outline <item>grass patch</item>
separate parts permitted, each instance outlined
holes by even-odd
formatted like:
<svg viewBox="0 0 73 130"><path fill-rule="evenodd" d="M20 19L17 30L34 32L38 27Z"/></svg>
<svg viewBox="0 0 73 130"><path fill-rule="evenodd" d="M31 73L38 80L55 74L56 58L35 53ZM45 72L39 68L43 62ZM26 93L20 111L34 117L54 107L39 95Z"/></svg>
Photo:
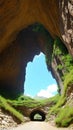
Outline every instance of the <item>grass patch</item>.
<svg viewBox="0 0 73 130"><path fill-rule="evenodd" d="M64 82L64 92L63 94L65 97L66 91L69 85L70 86L72 83L73 85L73 69L72 69L69 74L66 75Z"/></svg>
<svg viewBox="0 0 73 130"><path fill-rule="evenodd" d="M61 96L59 95L57 95L49 99L50 102L52 102L53 100L54 104L55 105L51 105L50 108L50 109L48 113L46 121L47 120L48 122L48 120L51 114L52 115L57 115L58 111L59 113L60 107L57 107L60 105L59 101L61 100Z"/></svg>
<svg viewBox="0 0 73 130"><path fill-rule="evenodd" d="M73 108L68 106L64 106L66 107L60 109L58 116L55 121L57 125L58 126L67 127L72 121L73 123ZM57 107L59 107L63 105L63 101L65 104L66 98L66 92L68 87L73 84L73 69L72 69L69 74L66 75L64 82L64 91L62 97L61 95L61 100L58 102Z"/></svg>
<svg viewBox="0 0 73 130"><path fill-rule="evenodd" d="M57 126L62 127L67 127L72 121L73 123L73 108L71 108L71 107L66 105L65 107L66 99L66 92L68 87L73 84L73 69L72 69L69 74L66 75L64 83L64 89L63 93L60 97L57 103L57 104L50 108L50 111L48 113L47 119L48 118L53 114L54 115L56 115L56 120L55 121L57 125Z"/></svg>
<svg viewBox="0 0 73 130"><path fill-rule="evenodd" d="M9 112L13 115L18 119L19 119L20 122L24 122L24 116L11 106L7 103L7 101L4 97L0 96L0 107L3 108Z"/></svg>
<svg viewBox="0 0 73 130"><path fill-rule="evenodd" d="M58 127L67 127L72 121L73 123L73 108L72 108L68 106L63 107L65 108L61 108L59 113L55 121Z"/></svg>
<svg viewBox="0 0 73 130"><path fill-rule="evenodd" d="M40 107L42 107L48 104L53 104L53 105L57 103L60 97L58 94L57 95L51 98L41 99L36 99L26 96L23 95L19 97L15 100L8 100L9 103L13 106L25 106L29 108Z"/></svg>
<svg viewBox="0 0 73 130"><path fill-rule="evenodd" d="M51 107L49 113L48 111L47 121L49 119L51 115L54 115L56 117L55 122L58 127L67 127L73 120L73 108L72 108L68 106L64 106L64 109L63 106L65 104L66 100L66 98L62 96L61 96L58 102L55 106Z"/></svg>
<svg viewBox="0 0 73 130"><path fill-rule="evenodd" d="M38 101L30 97L22 95L22 96L19 97L15 100L8 100L8 101L11 105L16 107L19 106L26 106L28 108L40 107L41 105L42 104Z"/></svg>
<svg viewBox="0 0 73 130"><path fill-rule="evenodd" d="M51 104L55 105L58 101L60 97L60 95L58 94L50 98L42 99L44 100L38 100L40 101L42 105Z"/></svg>

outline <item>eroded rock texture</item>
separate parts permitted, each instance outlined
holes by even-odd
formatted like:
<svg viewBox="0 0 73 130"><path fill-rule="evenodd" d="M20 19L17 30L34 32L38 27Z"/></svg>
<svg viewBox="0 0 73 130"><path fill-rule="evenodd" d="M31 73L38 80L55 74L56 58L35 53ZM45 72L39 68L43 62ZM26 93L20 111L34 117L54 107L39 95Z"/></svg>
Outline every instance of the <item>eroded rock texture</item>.
<svg viewBox="0 0 73 130"><path fill-rule="evenodd" d="M72 46L73 38L73 29L72 31L73 24L72 19L73 14L72 10L73 0L59 0L61 1L55 0L35 0L37 1L31 0L5 0L0 0L0 92L4 94L5 93L12 95L15 95L23 93L23 88L25 77L25 70L27 63L33 59L34 55L41 53L39 52L41 51L45 53L46 55L45 49L46 41L44 36L38 35L29 31L27 32L25 28L26 28L30 25L37 23L40 23L46 28L53 38L55 38L55 36L57 36L61 38L65 41L65 45L66 45L71 55L73 55L73 44Z"/></svg>
<svg viewBox="0 0 73 130"><path fill-rule="evenodd" d="M60 17L61 22L60 23L61 27L60 28L62 37L64 41L64 42L68 49L71 54L73 55L73 0L60 0L59 3Z"/></svg>
<svg viewBox="0 0 73 130"><path fill-rule="evenodd" d="M47 30L53 35L51 36L60 35L59 28L58 29L59 23L58 14L57 1L55 0L47 1L49 0L43 1L45 0L35 0L37 1L31 0L11 0L13 1L9 0L1 0L0 3L0 52L5 49L5 47L11 42L9 41L13 41L16 37L17 33L24 28L28 27L28 25L30 25L36 22L41 23L42 23Z"/></svg>
<svg viewBox="0 0 73 130"><path fill-rule="evenodd" d="M40 47L37 40L37 36L32 32L27 30L29 29L26 29L19 33L19 34L16 40L8 47L7 48L1 55L0 60L0 92L4 94L4 89L7 94L8 95L12 95L10 96L16 95L20 93L22 94L24 92L24 88L25 74L26 71L25 70L28 62L33 60L33 57L38 54L40 53Z"/></svg>

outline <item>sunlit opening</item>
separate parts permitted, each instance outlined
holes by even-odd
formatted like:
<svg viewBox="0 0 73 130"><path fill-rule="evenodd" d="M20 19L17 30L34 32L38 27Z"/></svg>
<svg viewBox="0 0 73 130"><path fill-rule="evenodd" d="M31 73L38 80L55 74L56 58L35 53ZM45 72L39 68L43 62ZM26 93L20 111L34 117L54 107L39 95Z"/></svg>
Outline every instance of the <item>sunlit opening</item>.
<svg viewBox="0 0 73 130"><path fill-rule="evenodd" d="M33 62L29 62L27 65L26 70L26 76L24 86L24 91L25 89L24 94L26 95L37 98L39 97L48 98L53 96L57 94L58 93L57 90L58 89L57 86L56 80L53 78L50 71L48 71L47 66L45 60L45 55L42 53L40 53L40 55L35 56L33 60Z"/></svg>
<svg viewBox="0 0 73 130"><path fill-rule="evenodd" d="M41 115L37 113L37 114L34 115L34 120L42 120L42 116Z"/></svg>

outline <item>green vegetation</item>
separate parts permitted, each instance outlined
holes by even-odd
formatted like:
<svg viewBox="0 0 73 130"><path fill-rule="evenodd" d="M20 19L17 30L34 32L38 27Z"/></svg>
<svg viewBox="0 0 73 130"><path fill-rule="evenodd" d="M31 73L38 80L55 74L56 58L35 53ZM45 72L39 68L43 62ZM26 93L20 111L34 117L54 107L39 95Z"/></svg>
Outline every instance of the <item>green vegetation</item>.
<svg viewBox="0 0 73 130"><path fill-rule="evenodd" d="M64 99L62 97L59 101L60 102L55 105L56 106L51 107L51 108L48 114L47 121L49 119L50 115L52 115L56 116L55 121L56 125L59 127L65 127L70 126L68 125L72 123L70 122L73 122L73 107L67 106L62 107L65 103ZM63 103L62 100L62 98L63 99Z"/></svg>
<svg viewBox="0 0 73 130"><path fill-rule="evenodd" d="M59 95L57 95L54 97L40 100L36 100L30 97L22 95L23 96L21 96L14 100L6 99L4 97L0 96L0 107L1 107L8 111L22 121L23 121L23 117L22 114L16 111L15 107L20 106L26 106L28 108L42 107L48 104L52 104L53 105L57 103L59 98Z"/></svg>
<svg viewBox="0 0 73 130"><path fill-rule="evenodd" d="M17 108L19 106L26 106L27 108L31 108L42 107L49 104L53 105L57 103L59 98L59 95L57 95L54 97L46 99L41 99L43 100L39 99L41 100L36 100L27 96L21 95L23 96L19 96L17 99L13 100L9 99L5 99L4 97L0 96L0 107L4 109L9 112L9 113L17 118L20 122L24 122L24 116L19 112L14 108Z"/></svg>
<svg viewBox="0 0 73 130"><path fill-rule="evenodd" d="M55 124L56 122L57 126L64 127L68 126L72 121L73 123L73 108L72 108L67 104L65 105L67 99L66 98L66 93L69 86L70 88L72 84L73 86L73 60L72 58L68 52L67 48L65 46L59 38L56 38L53 42L53 40L49 34L43 29L45 28L41 28L41 26L38 27L36 26L33 31L39 32L38 31L43 33L43 34L47 35L46 38L47 39L46 42L46 62L49 67L50 67L52 62L53 62L54 57L57 58L57 59L59 62L58 66L56 67L56 70L60 71L58 72L60 73L61 71L61 78L64 84L64 90L62 95L57 95L54 97L47 99L38 100L38 99L36 100L32 98L22 95L17 98L18 99L12 100L8 100L7 98L7 100L0 96L0 107L2 107L6 110L13 114L15 116L21 121L23 121L23 115L22 115L14 109L14 107L21 106L26 106L27 108L31 108L42 107L49 104L50 105L50 109L48 113L47 119L47 121L50 116L51 115L55 115L56 119L55 120ZM53 46L53 51L54 52L49 53L49 49L51 49L51 51Z"/></svg>
<svg viewBox="0 0 73 130"><path fill-rule="evenodd" d="M70 73L67 74L64 81L64 96L65 96L67 88L69 87L67 86L73 85L73 68L70 72Z"/></svg>
<svg viewBox="0 0 73 130"><path fill-rule="evenodd" d="M25 106L29 108L42 107L46 105L47 104L53 104L53 105L57 103L59 99L59 97L61 96L57 95L51 98L41 99L34 99L30 97L22 95L22 96L19 97L15 100L7 100L10 105L11 103L11 105L16 107L19 106Z"/></svg>
<svg viewBox="0 0 73 130"><path fill-rule="evenodd" d="M28 96L21 95L20 97L19 97L15 100L8 100L9 103L13 106L25 106L29 108L34 108L42 105L41 104L39 101L38 101Z"/></svg>
<svg viewBox="0 0 73 130"><path fill-rule="evenodd" d="M50 111L48 113L48 117L47 115L48 119L52 113L53 114L55 115L56 114L57 115L63 105L65 104L66 98L65 98L62 96L60 96L58 102L55 104L57 105L55 105L51 107L50 106Z"/></svg>
<svg viewBox="0 0 73 130"><path fill-rule="evenodd" d="M58 37L54 40L49 33L43 26L44 25L38 24L34 24L32 27L32 31L37 32L43 36L44 36L46 40L45 53L46 62L49 69L51 69L51 65L54 59L54 58L58 61L58 65L56 66L56 70L59 72L61 79L62 80L64 84L64 88L63 93L61 96L59 94L51 98L47 99L35 99L22 95L18 97L18 98L14 100L6 99L4 97L0 96L0 107L4 109L9 112L18 119L21 121L19 122L24 122L24 116L13 107L23 106L27 106L25 107L30 108L42 107L48 105L50 106L50 109L48 113L47 120L51 115L55 115L56 119L55 118L55 123L56 123L58 127L67 127L72 121L73 123L73 107L71 107L67 104L65 103L67 102L66 95L67 89L73 85L73 59L69 53L66 47L63 43L59 37L58 39ZM38 115L36 115L35 118L40 118L40 116Z"/></svg>
<svg viewBox="0 0 73 130"><path fill-rule="evenodd" d="M66 98L66 92L69 86L73 85L73 60L71 56L69 54L66 48L59 38L57 38L54 42L53 51L52 60L52 62L54 57L60 58L58 59L62 61L58 63L61 63L59 64L58 65L56 69L60 71L61 73L63 69L64 70L64 74L63 72L61 79L62 78L63 83L64 81L64 89L63 93L59 99L59 100L56 105L55 105L51 107L50 106L50 111L48 113L48 117L46 118L49 118L52 114L56 116L56 120L55 121L58 127L59 126L63 127L68 126L72 121L73 123L73 108L72 108L69 106L65 106Z"/></svg>
<svg viewBox="0 0 73 130"><path fill-rule="evenodd" d="M55 121L58 127L64 127L68 126L72 121L73 123L73 107L68 106L67 103L65 106L66 100L66 92L69 86L71 87L73 84L73 69L72 69L69 74L66 75L64 82L64 89L63 93L60 97L58 102L57 103L57 104L50 108L50 111L48 113L48 117L47 118L51 117L50 116L51 114L52 116L52 114L56 116L56 117Z"/></svg>
<svg viewBox="0 0 73 130"><path fill-rule="evenodd" d="M56 37L54 41L53 52L54 55L59 55L64 54L62 55L68 54L68 51L64 44L59 37Z"/></svg>
<svg viewBox="0 0 73 130"><path fill-rule="evenodd" d="M49 98L48 98L41 100L39 100L42 105L51 104L51 105L55 105L58 101L60 97L60 95L58 94L53 97Z"/></svg>
<svg viewBox="0 0 73 130"><path fill-rule="evenodd" d="M66 106L63 108L61 108L55 121L58 127L62 127L61 126L63 127L67 127L72 121L73 123L73 107Z"/></svg>
<svg viewBox="0 0 73 130"><path fill-rule="evenodd" d="M6 99L4 97L0 96L0 107L4 109L10 113L17 118L20 122L24 122L24 116L20 113L14 108L10 105L8 104Z"/></svg>
<svg viewBox="0 0 73 130"><path fill-rule="evenodd" d="M54 57L56 57L58 61L58 64L56 68L60 73L61 71L61 78L63 82L65 79L65 77L70 71L71 70L73 69L73 59L70 54L69 54L67 49L63 43L60 39L60 38L57 37L54 41L53 49L52 60L53 62Z"/></svg>

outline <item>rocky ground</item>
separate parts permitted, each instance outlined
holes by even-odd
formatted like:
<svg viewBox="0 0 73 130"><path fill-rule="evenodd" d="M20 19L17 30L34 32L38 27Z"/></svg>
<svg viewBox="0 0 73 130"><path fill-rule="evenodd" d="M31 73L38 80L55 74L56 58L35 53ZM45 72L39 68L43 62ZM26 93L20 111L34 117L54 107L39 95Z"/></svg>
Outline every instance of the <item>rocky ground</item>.
<svg viewBox="0 0 73 130"><path fill-rule="evenodd" d="M4 130L5 128L5 130L12 127L17 127L17 123L14 121L13 117L6 112L4 112L1 108L0 111L0 130Z"/></svg>
<svg viewBox="0 0 73 130"><path fill-rule="evenodd" d="M16 128L20 128L21 124L18 124L17 120L16 122L15 119L13 117L6 112L1 109L0 110L0 130L14 130ZM55 118L52 114L51 116L48 122L49 122L52 127L56 127L54 121ZM73 130L73 125L72 125L70 126L68 126L70 127L66 129L68 130ZM29 120L28 118L24 117L26 122L30 121Z"/></svg>
<svg viewBox="0 0 73 130"><path fill-rule="evenodd" d="M16 119L15 118L15 117L11 115L7 112L3 110L0 108L0 130L9 130L14 128L18 126L19 125L20 125L19 121ZM26 123L27 122L30 120L26 117L24 117Z"/></svg>

